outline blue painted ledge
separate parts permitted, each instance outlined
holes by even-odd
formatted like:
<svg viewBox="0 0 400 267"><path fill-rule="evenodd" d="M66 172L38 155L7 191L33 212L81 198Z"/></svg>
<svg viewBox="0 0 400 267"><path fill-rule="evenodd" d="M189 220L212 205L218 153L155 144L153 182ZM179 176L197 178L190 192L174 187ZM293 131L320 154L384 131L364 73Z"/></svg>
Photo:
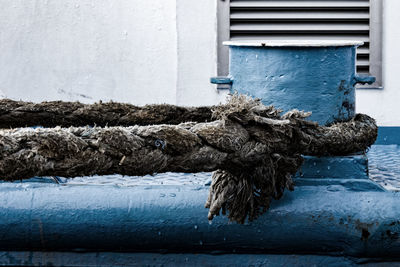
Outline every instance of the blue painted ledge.
<svg viewBox="0 0 400 267"><path fill-rule="evenodd" d="M378 130L378 137L376 142L374 143L377 145L388 145L395 144L399 145L400 143L400 127L379 127Z"/></svg>
<svg viewBox="0 0 400 267"><path fill-rule="evenodd" d="M364 154L360 154L356 155L345 156L329 157L324 157L304 156L304 162L297 174L296 177L303 178L336 178L340 179L344 177L347 179L368 179L368 157Z"/></svg>

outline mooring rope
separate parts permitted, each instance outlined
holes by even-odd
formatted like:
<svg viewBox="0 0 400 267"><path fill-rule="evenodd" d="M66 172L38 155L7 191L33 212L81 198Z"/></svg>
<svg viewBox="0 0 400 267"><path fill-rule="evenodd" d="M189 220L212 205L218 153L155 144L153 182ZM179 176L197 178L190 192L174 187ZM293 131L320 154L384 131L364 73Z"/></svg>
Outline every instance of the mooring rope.
<svg viewBox="0 0 400 267"><path fill-rule="evenodd" d="M118 174L135 176L165 172L192 172L215 171L206 206L209 210L208 219L212 219L222 211L231 220L243 223L246 219L253 220L266 211L272 198L278 199L282 196L284 189L293 189L292 177L301 165L302 161L301 155L343 155L365 150L374 143L377 136L377 127L375 121L367 115L358 114L352 120L327 126L321 126L305 119L311 114L295 110L282 115L274 107L262 105L260 101L241 96L233 96L227 104L212 107L212 122L189 122L172 125L167 124L123 127L118 126L114 127L27 128L7 129L0 130L0 178L10 181L24 179L36 176L56 176L71 177L95 175Z"/></svg>
<svg viewBox="0 0 400 267"><path fill-rule="evenodd" d="M139 125L162 124L177 124L188 121L195 122L203 122L211 120L212 112L212 107L184 107L165 104L140 106L135 106L130 104L113 102L89 104L84 104L77 102L50 101L50 102L35 103L2 99L0 102L0 128L9 128L38 126L49 127L54 127L58 126L62 127L79 126L128 126Z"/></svg>

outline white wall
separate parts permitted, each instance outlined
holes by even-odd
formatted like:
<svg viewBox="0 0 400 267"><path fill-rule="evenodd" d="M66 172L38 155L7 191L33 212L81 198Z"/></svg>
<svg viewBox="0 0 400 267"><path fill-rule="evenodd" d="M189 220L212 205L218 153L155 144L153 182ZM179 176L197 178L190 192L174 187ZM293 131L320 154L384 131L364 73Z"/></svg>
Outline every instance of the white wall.
<svg viewBox="0 0 400 267"><path fill-rule="evenodd" d="M135 0L0 0L0 97L33 101L54 100L63 100L88 102L112 100L137 104L156 103L169 103L181 105L206 105L219 103L225 99L225 92L219 93L209 82L209 77L215 75L217 63L216 0L155 0L151 1ZM383 27L383 90L357 90L356 111L366 113L376 118L380 126L400 126L400 82L399 78L400 66L400 32L397 27L400 23L400 0L384 0Z"/></svg>
<svg viewBox="0 0 400 267"><path fill-rule="evenodd" d="M30 101L63 100L87 102L114 100L142 105L148 103L168 103L184 105L216 104L223 99L209 82L209 77L216 74L216 0L156 0L150 1L136 0L0 0L0 96Z"/></svg>
<svg viewBox="0 0 400 267"><path fill-rule="evenodd" d="M400 0L383 0L383 38L382 43L383 51L383 84L384 88L381 90L358 90L356 95L357 99L356 108L357 112L369 114L371 116L375 118L380 126L400 126L400 32L399 28L400 22L400 17L399 13L400 7Z"/></svg>
<svg viewBox="0 0 400 267"><path fill-rule="evenodd" d="M176 0L177 6L177 24L178 46L178 67L177 100L177 105L198 105L199 103L207 105L217 104L225 99L227 91L217 91L216 86L209 84L210 76L216 76L217 70L217 0Z"/></svg>

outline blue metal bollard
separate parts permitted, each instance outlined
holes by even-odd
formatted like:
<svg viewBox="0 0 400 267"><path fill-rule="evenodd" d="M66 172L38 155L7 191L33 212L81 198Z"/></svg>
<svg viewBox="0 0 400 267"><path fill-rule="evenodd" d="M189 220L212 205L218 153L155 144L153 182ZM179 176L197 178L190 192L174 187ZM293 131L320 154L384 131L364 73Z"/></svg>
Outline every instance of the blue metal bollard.
<svg viewBox="0 0 400 267"><path fill-rule="evenodd" d="M211 82L217 84L231 84L231 91L249 95L256 98L260 98L265 105L273 105L286 111L293 109L312 111L310 119L324 125L339 121L345 121L351 119L355 114L355 84L373 83L376 78L369 76L361 76L356 74L356 47L364 43L357 41L317 41L233 41L223 43L230 46L230 72L228 77L211 77ZM342 157L327 157L319 158L307 157L297 177L320 178L337 176L368 178L367 160L365 156L361 154L356 156L357 161L347 160Z"/></svg>
<svg viewBox="0 0 400 267"><path fill-rule="evenodd" d="M230 46L230 72L228 77L211 77L211 82L217 84L231 84L231 91L246 94L253 97L260 98L265 105L273 105L286 111L296 108L301 110L312 111L310 119L321 124L328 124L338 121L346 121L355 115L355 84L360 83L373 83L376 78L368 76L364 77L355 74L356 47L364 43L357 41L282 41L233 41L223 43Z"/></svg>

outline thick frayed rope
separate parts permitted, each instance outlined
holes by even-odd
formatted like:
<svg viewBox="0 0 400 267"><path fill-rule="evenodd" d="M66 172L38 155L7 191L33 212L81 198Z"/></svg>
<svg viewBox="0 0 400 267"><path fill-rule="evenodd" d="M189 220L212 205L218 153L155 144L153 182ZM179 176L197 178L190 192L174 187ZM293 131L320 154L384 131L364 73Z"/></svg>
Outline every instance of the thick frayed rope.
<svg viewBox="0 0 400 267"><path fill-rule="evenodd" d="M366 115L358 114L349 121L326 126L321 126L306 119L311 113L294 110L281 115L281 111L271 106L264 106L261 102L244 96L235 95L225 104L210 108L202 107L209 111L207 118L213 118L210 122L186 122L187 116L168 116L168 120L180 123L176 125L167 124L123 127L95 127L45 128L39 129L23 128L7 130L0 130L0 177L5 180L14 180L25 179L35 176L55 176L72 177L92 175L120 174L133 176L167 172L189 172L216 171L213 176L206 207L210 209L208 217L210 220L221 213L226 214L230 220L243 223L247 220L254 220L268 209L272 199L280 199L285 189L293 190L292 177L302 164L302 155L343 155L363 151L373 144L377 136L377 127L375 121ZM157 114L149 113L149 121L154 122L151 118L159 118ZM142 112L139 120L145 123L147 116ZM175 106L168 106L169 110L176 110ZM130 114L131 118L136 118L136 114ZM145 109L152 110L151 104ZM41 113L40 118L48 115Z"/></svg>
<svg viewBox="0 0 400 267"><path fill-rule="evenodd" d="M208 198L205 207L209 209L208 217L210 221L221 212L231 220L240 223L244 223L247 217L251 222L268 209L272 199L279 199L285 189L293 190L293 182L291 178L301 166L303 159L300 154L321 155L332 155L345 154L364 150L374 142L377 136L377 127L374 120L366 115L358 114L354 120L346 123L335 124L330 127L320 127L316 123L305 120L312 113L292 110L280 117L281 111L269 106L262 105L259 100L252 100L244 96L234 95L227 106L219 106L214 109L213 117L225 120L232 120L248 126L250 130L256 125L265 126L265 131L252 131L252 137L257 140L260 134L269 148L262 162L259 166L234 172L229 170L219 170L214 173ZM362 121L357 124L355 120ZM283 147L277 151L278 146Z"/></svg>

